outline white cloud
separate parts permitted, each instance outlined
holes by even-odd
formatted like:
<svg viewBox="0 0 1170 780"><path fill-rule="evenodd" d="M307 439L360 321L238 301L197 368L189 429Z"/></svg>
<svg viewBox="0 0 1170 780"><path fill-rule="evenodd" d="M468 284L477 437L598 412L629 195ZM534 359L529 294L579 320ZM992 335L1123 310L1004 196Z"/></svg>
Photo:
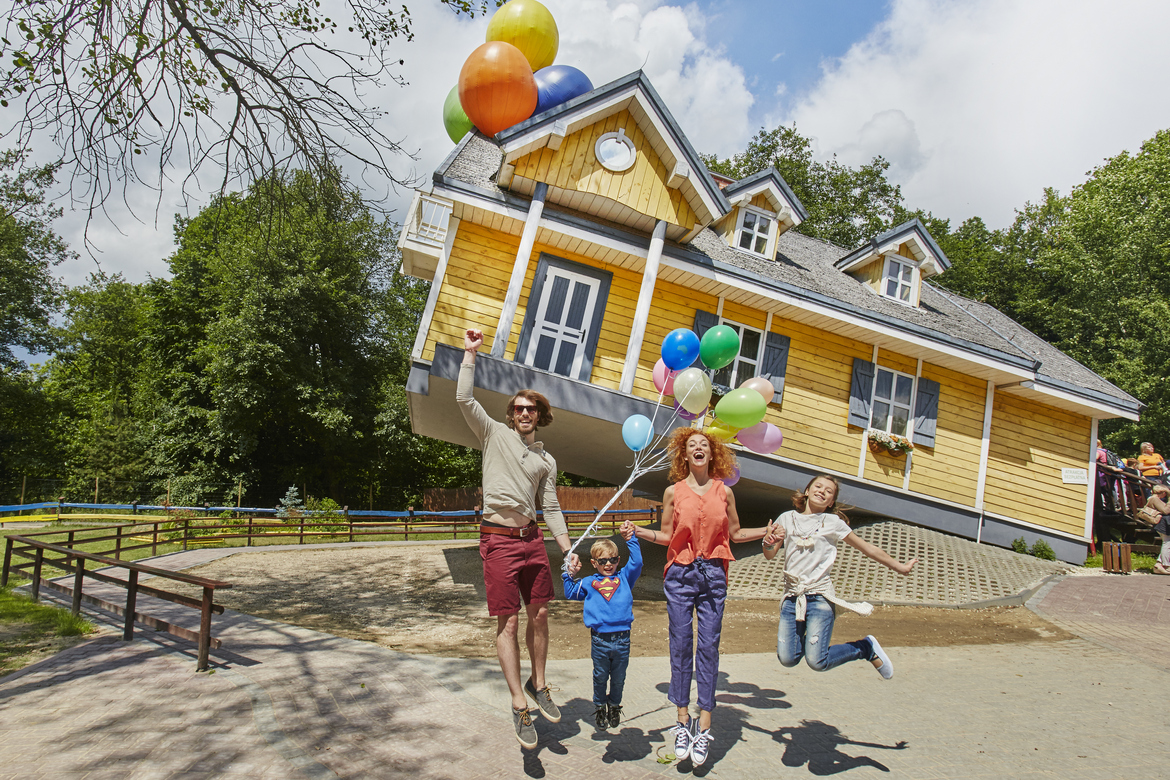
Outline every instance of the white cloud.
<svg viewBox="0 0 1170 780"><path fill-rule="evenodd" d="M666 5L660 0L544 0L559 25L560 47L556 62L580 67L597 87L642 67L697 150L727 156L743 148L752 134L747 116L754 99L745 82L743 70L727 54L708 45L703 38L704 20L696 6ZM464 60L484 39L488 18L459 16L437 3L411 4L415 41L397 45L405 64L397 71L409 83L404 87L389 83L365 96L367 103L387 111L380 128L416 158L400 157L394 173L400 178L424 182L453 148L442 124L442 104L449 91L456 83ZM120 203L110 204L114 224L99 215L89 227L89 237L102 268L109 272L120 271L133 281L167 275L166 257L173 251L173 213L183 212L176 193L168 192L155 225L155 194L144 190L130 193L131 204L143 223L134 219ZM59 269L69 284L81 283L95 267L82 242L85 214L69 213L56 227L83 257ZM351 178L362 181L371 195L386 196L386 205L403 214L412 194L408 188L392 189L386 181L365 176L363 171L346 169Z"/></svg>
<svg viewBox="0 0 1170 780"><path fill-rule="evenodd" d="M1159 129L1170 127L1170 102L1165 74L1170 71L1170 49L1163 38L1170 27L1170 5L1138 0L1122 0L1106 5L1090 0L970 0L894 0L889 18L839 60L825 64L822 79L780 116L814 138L820 155L838 154L842 161L854 165L881 154L892 162L891 175L902 187L909 204L958 221L977 214L993 226L1006 226L1027 200L1037 200L1048 185L1066 192L1094 166L1125 149L1132 151Z"/></svg>

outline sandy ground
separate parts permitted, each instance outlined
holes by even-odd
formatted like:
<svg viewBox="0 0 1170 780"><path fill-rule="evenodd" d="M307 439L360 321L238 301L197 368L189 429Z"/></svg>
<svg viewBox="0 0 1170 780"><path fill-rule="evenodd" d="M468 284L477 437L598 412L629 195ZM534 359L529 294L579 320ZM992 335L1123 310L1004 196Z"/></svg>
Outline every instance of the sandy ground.
<svg viewBox="0 0 1170 780"><path fill-rule="evenodd" d="M417 546L241 553L187 571L194 574L233 582L233 589L217 592L217 600L231 609L355 639L371 641L399 651L454 657L495 658L495 619L488 616L484 600L481 563L476 546ZM833 641L850 641L873 633L887 646L941 646L1065 640L1072 636L1021 607L966 610L914 607L878 607L868 618L839 610ZM774 652L778 614L776 601L728 600L720 651L724 653ZM646 571L635 589L635 619L631 647L634 656L661 656L667 654L667 619L658 572ZM558 599L550 604L550 658L588 658L590 639L581 619L582 604Z"/></svg>

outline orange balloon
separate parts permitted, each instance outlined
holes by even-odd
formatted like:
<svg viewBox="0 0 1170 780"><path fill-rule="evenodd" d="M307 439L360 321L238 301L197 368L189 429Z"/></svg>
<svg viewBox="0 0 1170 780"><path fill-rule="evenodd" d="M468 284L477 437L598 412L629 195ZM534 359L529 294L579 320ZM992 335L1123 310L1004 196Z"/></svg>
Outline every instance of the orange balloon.
<svg viewBox="0 0 1170 780"><path fill-rule="evenodd" d="M479 130L490 137L530 117L537 104L538 95L536 82L527 60L522 52L514 46L500 41L490 41L476 48L463 65L458 84L460 102L466 114Z"/></svg>

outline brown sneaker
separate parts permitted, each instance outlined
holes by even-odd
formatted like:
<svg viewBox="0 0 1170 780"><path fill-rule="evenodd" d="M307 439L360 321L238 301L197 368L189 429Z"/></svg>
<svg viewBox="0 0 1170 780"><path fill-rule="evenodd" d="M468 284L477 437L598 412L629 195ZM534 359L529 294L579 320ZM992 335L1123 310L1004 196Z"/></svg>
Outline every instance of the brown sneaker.
<svg viewBox="0 0 1170 780"><path fill-rule="evenodd" d="M529 712L528 708L519 709L513 708L513 714L516 736L518 741L524 749L532 749L536 747L538 743L538 737Z"/></svg>
<svg viewBox="0 0 1170 780"><path fill-rule="evenodd" d="M538 691L535 687L531 676L525 683L524 688L525 694L536 703L542 716L551 723L558 723L561 719L561 714L559 708L552 700L550 688L547 684Z"/></svg>

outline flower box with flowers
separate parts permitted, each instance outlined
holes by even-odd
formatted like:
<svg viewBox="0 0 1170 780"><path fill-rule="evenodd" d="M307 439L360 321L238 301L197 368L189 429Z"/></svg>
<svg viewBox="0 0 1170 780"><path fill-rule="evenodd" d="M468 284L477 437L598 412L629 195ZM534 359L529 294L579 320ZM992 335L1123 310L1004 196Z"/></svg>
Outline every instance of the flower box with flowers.
<svg viewBox="0 0 1170 780"><path fill-rule="evenodd" d="M886 453L897 456L911 452L915 448L908 438L874 429L869 429L867 435L870 449L876 454Z"/></svg>

